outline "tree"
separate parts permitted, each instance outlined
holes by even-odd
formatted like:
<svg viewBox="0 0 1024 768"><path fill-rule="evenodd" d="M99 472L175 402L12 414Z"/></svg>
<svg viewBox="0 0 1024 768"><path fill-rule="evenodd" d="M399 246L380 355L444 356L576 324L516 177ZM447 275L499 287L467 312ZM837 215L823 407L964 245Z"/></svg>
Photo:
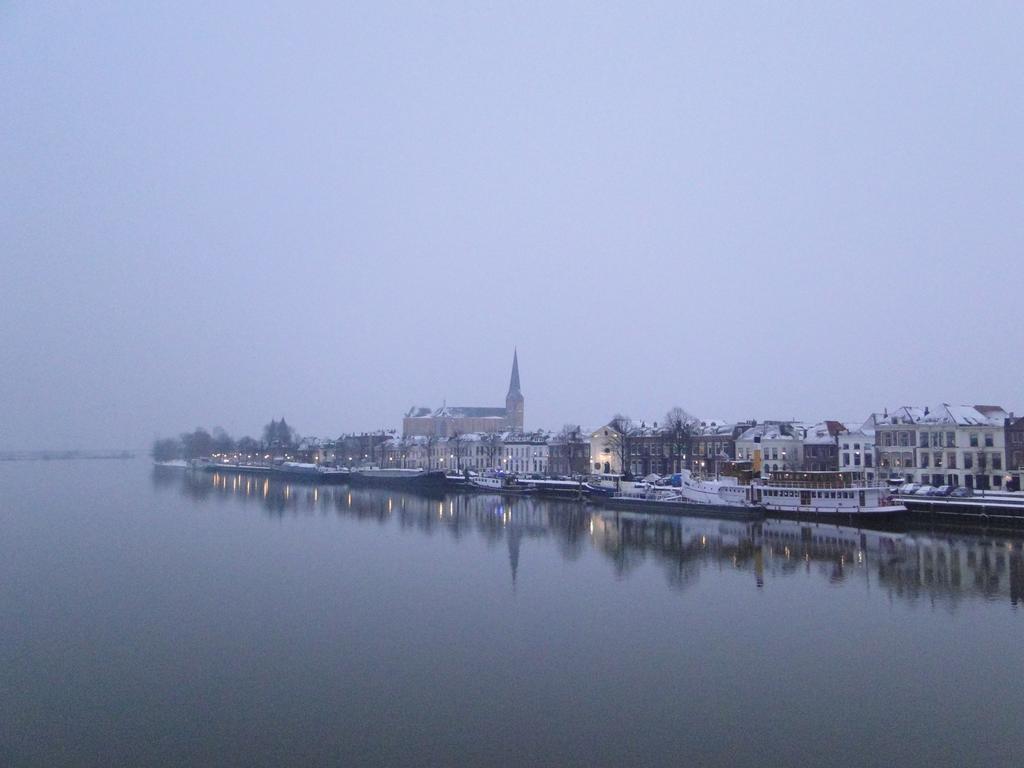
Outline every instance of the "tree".
<svg viewBox="0 0 1024 768"><path fill-rule="evenodd" d="M698 419L684 409L675 405L666 412L664 424L666 432L671 442L671 452L674 471L680 471L684 466L686 456L692 456L692 437L696 431L699 423Z"/></svg>
<svg viewBox="0 0 1024 768"><path fill-rule="evenodd" d="M181 441L184 458L188 459L204 457L209 457L213 451L213 439L209 433L201 427L197 427L192 433L184 433L181 437Z"/></svg>
<svg viewBox="0 0 1024 768"><path fill-rule="evenodd" d="M182 445L180 440L173 438L166 438L162 439L158 439L154 442L151 453L153 459L158 462L165 462L181 458L182 452Z"/></svg>
<svg viewBox="0 0 1024 768"><path fill-rule="evenodd" d="M239 452L250 456L258 453L260 446L258 441L249 436L241 437L237 442L236 447Z"/></svg>
<svg viewBox="0 0 1024 768"><path fill-rule="evenodd" d="M609 450L618 460L620 471L627 480L633 476L630 468L630 459L636 436L636 425L630 417L622 414L616 414L608 424L610 430L608 442Z"/></svg>
<svg viewBox="0 0 1024 768"><path fill-rule="evenodd" d="M213 451L219 453L232 453L235 449L235 442L223 428L218 426L213 429Z"/></svg>
<svg viewBox="0 0 1024 768"><path fill-rule="evenodd" d="M454 469L461 472L462 468L462 460L467 443L465 436L456 430L449 439L449 443L452 448L452 452L455 458L455 462Z"/></svg>
<svg viewBox="0 0 1024 768"><path fill-rule="evenodd" d="M278 447L287 449L293 447L297 437L294 429L289 426L284 418L279 421L273 420L264 427L263 434L264 443L269 447Z"/></svg>
<svg viewBox="0 0 1024 768"><path fill-rule="evenodd" d="M482 442L487 456L490 469L498 469L498 458L502 445L502 437L500 433L488 433Z"/></svg>

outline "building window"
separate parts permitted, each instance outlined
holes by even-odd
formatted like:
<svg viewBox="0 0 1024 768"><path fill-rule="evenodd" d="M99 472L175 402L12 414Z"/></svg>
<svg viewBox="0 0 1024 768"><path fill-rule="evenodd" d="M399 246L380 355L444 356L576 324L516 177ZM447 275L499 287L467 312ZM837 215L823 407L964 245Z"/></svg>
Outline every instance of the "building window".
<svg viewBox="0 0 1024 768"><path fill-rule="evenodd" d="M970 447L978 447L978 433L969 433L969 443Z"/></svg>
<svg viewBox="0 0 1024 768"><path fill-rule="evenodd" d="M946 432L946 447L955 447L955 432Z"/></svg>
<svg viewBox="0 0 1024 768"><path fill-rule="evenodd" d="M928 447L928 433L924 432L921 432L920 437L920 442L919 447L926 448Z"/></svg>
<svg viewBox="0 0 1024 768"><path fill-rule="evenodd" d="M992 453L992 466L994 470L1002 470L1002 456L998 453Z"/></svg>
<svg viewBox="0 0 1024 768"><path fill-rule="evenodd" d="M850 462L850 454L848 453L843 453L842 456L842 461L844 466L849 466Z"/></svg>
<svg viewBox="0 0 1024 768"><path fill-rule="evenodd" d="M973 455L970 453L965 453L963 464L965 470L973 469Z"/></svg>
<svg viewBox="0 0 1024 768"><path fill-rule="evenodd" d="M994 447L994 438L992 433L985 433L984 438L984 443L985 447Z"/></svg>
<svg viewBox="0 0 1024 768"><path fill-rule="evenodd" d="M953 469L957 468L956 456L956 452L948 452L947 457L947 468Z"/></svg>

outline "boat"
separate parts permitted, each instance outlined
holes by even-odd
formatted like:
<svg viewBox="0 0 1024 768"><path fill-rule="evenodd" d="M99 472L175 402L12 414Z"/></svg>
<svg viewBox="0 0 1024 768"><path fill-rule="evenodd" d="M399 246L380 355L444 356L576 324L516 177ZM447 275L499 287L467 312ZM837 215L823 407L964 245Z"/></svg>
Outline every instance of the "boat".
<svg viewBox="0 0 1024 768"><path fill-rule="evenodd" d="M325 483L344 484L350 481L351 472L348 468L326 467L322 466L318 477L319 481Z"/></svg>
<svg viewBox="0 0 1024 768"><path fill-rule="evenodd" d="M623 494L633 496L645 493L649 486L647 482L629 480L623 475L611 473L596 473L588 476L584 486L588 493L593 496L611 497Z"/></svg>
<svg viewBox="0 0 1024 768"><path fill-rule="evenodd" d="M695 503L688 500L676 490L659 489L642 492L634 492L622 493L611 496L591 495L590 500L599 506L613 510L661 515L670 515L692 517L702 517L748 521L756 521L764 519L764 508L758 505Z"/></svg>
<svg viewBox="0 0 1024 768"><path fill-rule="evenodd" d="M570 480L544 479L531 479L526 481L529 485L533 487L537 495L541 497L581 501L590 495L590 490L583 482Z"/></svg>
<svg viewBox="0 0 1024 768"><path fill-rule="evenodd" d="M173 459L175 460L157 461L152 462L155 470L177 470L189 468L189 463L182 459Z"/></svg>
<svg viewBox="0 0 1024 768"><path fill-rule="evenodd" d="M348 479L350 484L387 487L434 488L443 488L447 482L444 470L429 471L421 469L365 468L351 471Z"/></svg>
<svg viewBox="0 0 1024 768"><path fill-rule="evenodd" d="M276 472L282 475L293 477L316 478L322 473L322 469L319 464L288 461L285 461L276 467Z"/></svg>
<svg viewBox="0 0 1024 768"><path fill-rule="evenodd" d="M787 516L833 518L883 517L906 513L907 507L891 498L886 487L860 480L855 473L827 472L780 471L771 473L768 479L753 483L749 486L751 502L762 505L766 513Z"/></svg>
<svg viewBox="0 0 1024 768"><path fill-rule="evenodd" d="M471 477L469 482L474 489L487 492L506 494L523 495L536 493L536 489L529 483L520 482L515 475L488 475L484 476Z"/></svg>
<svg viewBox="0 0 1024 768"><path fill-rule="evenodd" d="M750 486L741 485L736 477L726 476L714 479L698 478L686 469L671 477L670 488L678 488L678 492L682 499L690 503L700 505L753 506Z"/></svg>

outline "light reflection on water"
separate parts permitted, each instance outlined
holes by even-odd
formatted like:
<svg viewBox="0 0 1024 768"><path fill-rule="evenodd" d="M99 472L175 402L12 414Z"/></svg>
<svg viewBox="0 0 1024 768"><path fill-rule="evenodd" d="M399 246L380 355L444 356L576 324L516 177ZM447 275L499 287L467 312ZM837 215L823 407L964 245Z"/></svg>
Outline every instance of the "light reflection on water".
<svg viewBox="0 0 1024 768"><path fill-rule="evenodd" d="M759 523L617 514L573 503L459 494L433 496L272 480L238 473L155 473L143 462L0 466L0 765L413 766L831 765L840 762L866 766L1002 765L1024 750L1021 615L1022 541L1002 535L863 530L772 521Z"/></svg>
<svg viewBox="0 0 1024 768"><path fill-rule="evenodd" d="M669 587L684 590L696 581L704 569L725 567L750 574L752 586L763 587L766 579L782 578L799 572L816 576L832 586L856 579L877 587L893 599L944 601L951 603L975 597L1017 605L1024 592L1024 539L981 536L967 532L948 533L888 531L786 521L743 522L614 512L576 503L521 497L457 493L433 496L379 489L308 485L263 479L262 511L273 516L334 513L383 521L397 514L399 525L431 532L439 528L458 538L473 532L490 540L503 539L508 545L511 577L517 576L523 540L555 538L565 558L571 561L583 545L605 554L618 578L626 578L639 564L651 560L663 566ZM176 487L190 497L203 500L218 496L249 496L248 484L230 472L154 475L154 485Z"/></svg>

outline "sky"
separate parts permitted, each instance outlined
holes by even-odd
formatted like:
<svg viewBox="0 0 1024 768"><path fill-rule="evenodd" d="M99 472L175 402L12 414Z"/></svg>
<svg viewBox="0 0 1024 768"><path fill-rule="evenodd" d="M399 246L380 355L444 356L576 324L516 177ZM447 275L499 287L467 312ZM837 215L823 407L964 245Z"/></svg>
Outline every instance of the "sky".
<svg viewBox="0 0 1024 768"><path fill-rule="evenodd" d="M1012 3L211 3L48 3L0 3L0 441L8 448L136 447L201 425L241 436L282 415L305 436L398 426L410 405L503 405L513 348L518 347L528 428L599 424L617 412L656 421L674 404L704 418L864 419L871 411L911 403L991 403L1024 410L1020 282L1024 236L1024 6Z"/></svg>

